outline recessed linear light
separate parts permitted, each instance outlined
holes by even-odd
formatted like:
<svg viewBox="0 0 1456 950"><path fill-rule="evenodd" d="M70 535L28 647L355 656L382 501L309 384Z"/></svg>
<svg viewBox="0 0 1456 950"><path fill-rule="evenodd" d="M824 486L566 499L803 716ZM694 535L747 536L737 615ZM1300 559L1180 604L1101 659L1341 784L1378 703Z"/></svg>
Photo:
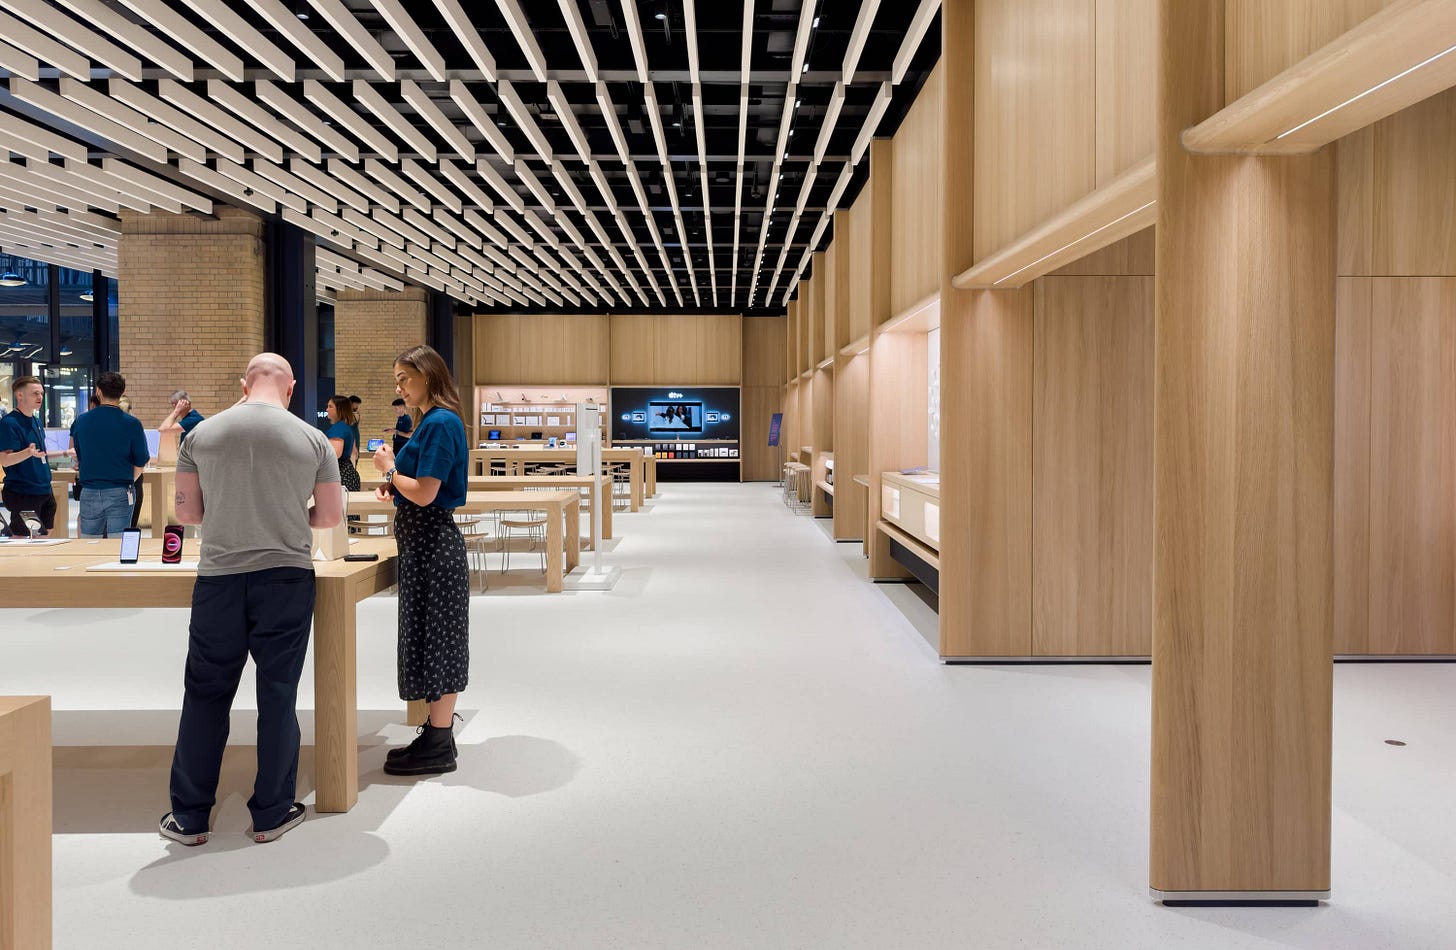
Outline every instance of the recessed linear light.
<svg viewBox="0 0 1456 950"><path fill-rule="evenodd" d="M1449 54L1456 50L1456 45L1452 45L1444 50L1409 68L1381 82L1358 94L1306 121L1278 135L1275 140L1282 139L1316 122L1372 93Z"/></svg>
<svg viewBox="0 0 1456 950"><path fill-rule="evenodd" d="M1065 250L1091 238L1097 234L1144 210L1157 202L1153 200L1146 203L1142 206L1082 236L1071 241L994 282L993 286L999 285L1028 269L1044 261Z"/></svg>

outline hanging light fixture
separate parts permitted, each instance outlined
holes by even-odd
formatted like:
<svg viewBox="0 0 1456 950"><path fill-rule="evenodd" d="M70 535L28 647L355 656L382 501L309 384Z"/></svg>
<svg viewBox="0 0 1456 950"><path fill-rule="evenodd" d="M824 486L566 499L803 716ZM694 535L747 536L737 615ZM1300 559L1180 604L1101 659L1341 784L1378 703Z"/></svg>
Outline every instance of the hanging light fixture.
<svg viewBox="0 0 1456 950"><path fill-rule="evenodd" d="M0 286L7 287L18 287L25 286L28 282L25 278L10 270L6 270L3 274L0 274Z"/></svg>
<svg viewBox="0 0 1456 950"><path fill-rule="evenodd" d="M73 355L73 350L69 341L63 339L59 353L60 357L68 357Z"/></svg>
<svg viewBox="0 0 1456 950"><path fill-rule="evenodd" d="M89 303L94 302L94 293L89 289L79 295L79 300Z"/></svg>

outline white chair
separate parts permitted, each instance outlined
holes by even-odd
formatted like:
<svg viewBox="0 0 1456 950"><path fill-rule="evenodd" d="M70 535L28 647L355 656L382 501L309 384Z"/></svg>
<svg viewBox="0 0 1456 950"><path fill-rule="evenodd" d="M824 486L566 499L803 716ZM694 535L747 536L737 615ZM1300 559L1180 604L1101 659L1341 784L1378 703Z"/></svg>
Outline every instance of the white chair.
<svg viewBox="0 0 1456 950"><path fill-rule="evenodd" d="M491 529L493 520L487 515L455 515L455 521L465 542L470 571L480 582L481 593L488 591L488 567L487 558L488 546L495 536Z"/></svg>
<svg viewBox="0 0 1456 950"><path fill-rule="evenodd" d="M540 556L540 572L545 573L547 568L545 536L547 521L547 514L539 509L528 511L503 513L499 523L502 549L502 558L501 573L508 571L513 541L519 538L529 541L527 550L538 549Z"/></svg>

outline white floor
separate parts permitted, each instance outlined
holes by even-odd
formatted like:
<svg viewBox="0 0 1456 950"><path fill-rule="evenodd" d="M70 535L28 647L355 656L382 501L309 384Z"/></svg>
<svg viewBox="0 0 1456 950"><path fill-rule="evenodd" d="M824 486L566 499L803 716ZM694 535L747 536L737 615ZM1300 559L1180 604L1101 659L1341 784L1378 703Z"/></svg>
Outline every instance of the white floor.
<svg viewBox="0 0 1456 950"><path fill-rule="evenodd" d="M363 785L351 814L316 816L276 844L255 847L244 838L251 749L229 754L212 843L190 850L157 838L180 695L187 615L177 610L0 610L0 694L53 693L56 729L55 943L59 948L282 947L698 948L1169 947L1449 948L1456 945L1456 665L1339 666L1335 671L1334 898L1317 909L1166 909L1147 898L1149 668L1141 666L943 667L917 628L934 618L906 588L867 584L858 545L831 545L821 523L786 512L772 486L666 486L648 510L623 516L612 560L625 574L614 592L531 596L508 584L475 601L472 676L456 774L425 781L394 780L380 771L386 745L407 738L394 688L394 600L381 596L361 605L359 652ZM253 697L245 682L233 728L238 742L251 741ZM304 747L301 792L310 793L311 748ZM312 707L310 669L299 705Z"/></svg>

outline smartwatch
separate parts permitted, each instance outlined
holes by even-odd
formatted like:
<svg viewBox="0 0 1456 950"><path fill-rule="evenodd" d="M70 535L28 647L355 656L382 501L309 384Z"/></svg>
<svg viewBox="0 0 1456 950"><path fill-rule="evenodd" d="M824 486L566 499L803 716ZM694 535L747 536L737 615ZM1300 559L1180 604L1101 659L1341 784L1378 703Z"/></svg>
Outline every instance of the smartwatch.
<svg viewBox="0 0 1456 950"><path fill-rule="evenodd" d="M384 482L392 487L392 479L397 470L397 465L396 467L392 467L384 474Z"/></svg>

